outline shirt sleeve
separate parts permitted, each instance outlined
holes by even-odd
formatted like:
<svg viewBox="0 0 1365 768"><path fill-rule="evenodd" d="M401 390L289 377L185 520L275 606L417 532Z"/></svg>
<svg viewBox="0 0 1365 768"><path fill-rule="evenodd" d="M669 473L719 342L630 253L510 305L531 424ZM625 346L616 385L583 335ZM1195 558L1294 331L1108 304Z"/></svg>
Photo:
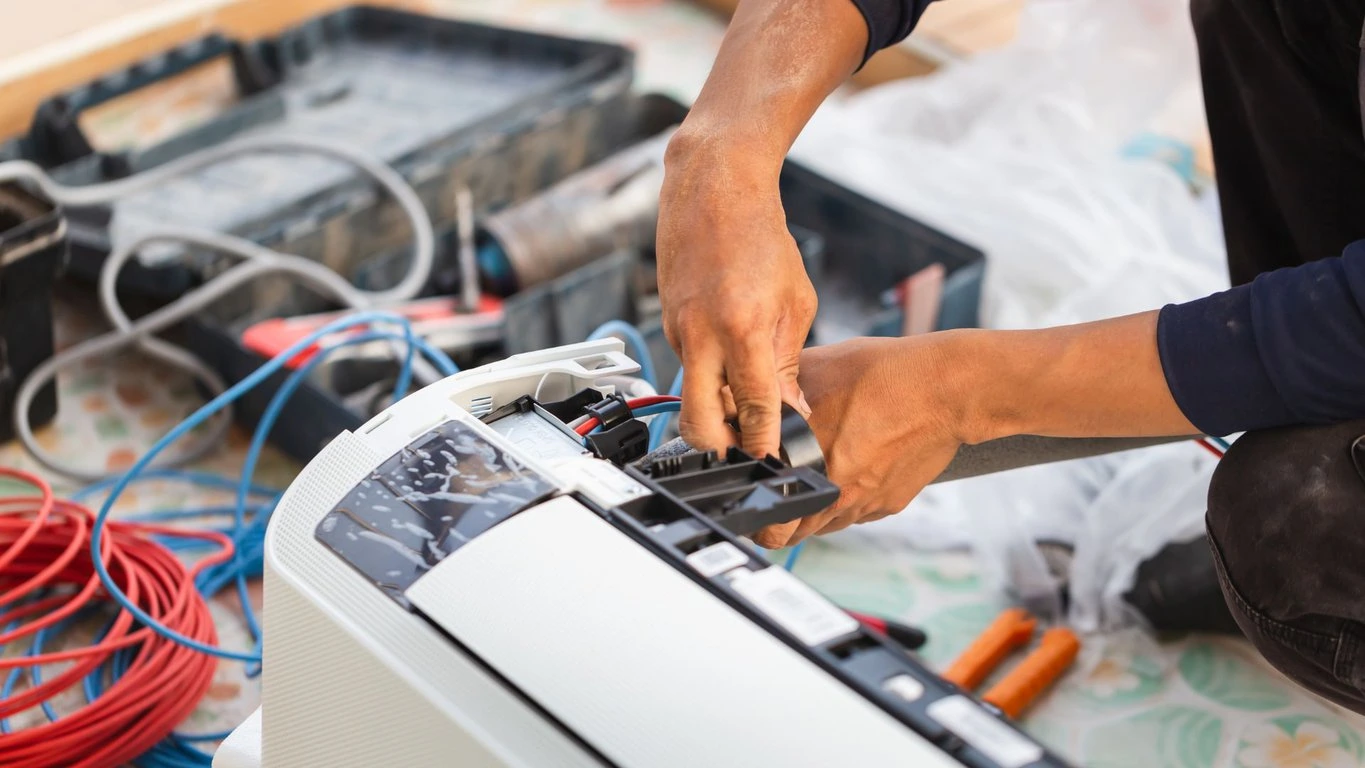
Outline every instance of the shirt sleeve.
<svg viewBox="0 0 1365 768"><path fill-rule="evenodd" d="M868 27L868 40L863 63L873 54L902 40L909 35L932 0L851 0L864 17Z"/></svg>
<svg viewBox="0 0 1365 768"><path fill-rule="evenodd" d="M1200 300L1162 308L1158 323L1158 346L1165 377L1176 402L1190 422L1207 434L1220 435L1278 426L1338 423L1365 417L1365 240L1349 245L1341 256L1259 275L1253 282Z"/></svg>

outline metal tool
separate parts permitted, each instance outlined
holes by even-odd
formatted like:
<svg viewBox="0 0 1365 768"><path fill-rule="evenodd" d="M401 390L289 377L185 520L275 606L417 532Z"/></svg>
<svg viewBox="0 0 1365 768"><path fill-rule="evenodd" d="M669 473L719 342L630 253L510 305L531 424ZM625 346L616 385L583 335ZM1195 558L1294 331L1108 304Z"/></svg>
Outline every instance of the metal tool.
<svg viewBox="0 0 1365 768"><path fill-rule="evenodd" d="M650 247L654 244L659 195L663 178L663 154L672 129L632 146L587 169L573 175L535 197L485 218L482 223L483 241L479 250L479 264L485 278L498 293L507 294L560 277L587 263L621 249Z"/></svg>

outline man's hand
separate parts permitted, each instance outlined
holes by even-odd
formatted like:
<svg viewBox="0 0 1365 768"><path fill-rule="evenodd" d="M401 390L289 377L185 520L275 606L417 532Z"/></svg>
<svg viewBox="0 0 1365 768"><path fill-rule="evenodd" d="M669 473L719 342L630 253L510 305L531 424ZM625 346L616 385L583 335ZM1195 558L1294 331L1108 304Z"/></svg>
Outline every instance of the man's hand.
<svg viewBox="0 0 1365 768"><path fill-rule="evenodd" d="M755 455L777 454L781 403L785 401L808 417L809 411L797 381L801 350L815 315L817 297L786 224L774 173L766 170L750 173L737 168L694 167L697 156L670 154L668 176L661 196L657 250L659 291L664 300L664 328L671 345L679 353L685 372L680 430L691 446L720 450L737 441L726 424L727 406L722 390L728 385L741 430L743 449Z"/></svg>
<svg viewBox="0 0 1365 768"><path fill-rule="evenodd" d="M673 135L665 158L666 172L660 203L657 254L666 335L684 363L684 404L680 422L682 435L699 448L720 449L737 441L725 423L722 391L727 385L734 393L744 449L758 455L778 453L780 405L783 401L807 413L796 379L800 350L815 314L815 294L787 227L778 192L778 179L786 152L822 100L848 76L862 59L868 40L867 24L851 0L740 0L708 80L683 124Z"/></svg>
<svg viewBox="0 0 1365 768"><path fill-rule="evenodd" d="M953 417L959 410L951 404L954 372L946 368L942 334L908 339L862 339L806 350L801 362L801 383L812 408L811 426L825 450L828 476L842 491L832 508L800 520L762 530L754 539L764 548L779 548L797 543L810 535L828 533L899 512L948 465L964 439Z"/></svg>
<svg viewBox="0 0 1365 768"><path fill-rule="evenodd" d="M1058 437L1149 437L1195 435L1199 433L1179 409L1166 382L1156 340L1157 311L1096 322L1030 331L950 331L900 339L863 339L807 350L801 359L800 382L812 409L811 425L825 453L829 477L842 491L832 508L792 523L765 529L754 538L761 546L773 548L794 544L813 534L827 533L897 513L944 470L962 445L1022 434Z"/></svg>

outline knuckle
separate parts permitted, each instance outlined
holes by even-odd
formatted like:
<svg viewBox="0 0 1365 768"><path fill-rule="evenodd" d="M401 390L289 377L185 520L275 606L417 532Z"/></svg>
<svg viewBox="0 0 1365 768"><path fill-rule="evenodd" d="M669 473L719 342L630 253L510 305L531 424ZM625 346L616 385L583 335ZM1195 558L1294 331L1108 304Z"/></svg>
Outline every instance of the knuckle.
<svg viewBox="0 0 1365 768"><path fill-rule="evenodd" d="M694 301L688 301L679 306L673 311L671 325L675 336L686 346L689 341L695 342L708 333L709 327L707 320L708 313Z"/></svg>
<svg viewBox="0 0 1365 768"><path fill-rule="evenodd" d="M680 353L681 349L680 342L681 340L677 325L671 318L667 318L663 325L663 330L665 338L674 351Z"/></svg>
<svg viewBox="0 0 1365 768"><path fill-rule="evenodd" d="M736 397L736 415L742 424L751 425L757 424L762 425L776 418L778 408L769 399L763 398L743 397L742 395Z"/></svg>
<svg viewBox="0 0 1365 768"><path fill-rule="evenodd" d="M754 537L754 541L760 546L766 549L776 549L782 547L785 543L788 537L785 532L770 527L760 530Z"/></svg>
<svg viewBox="0 0 1365 768"><path fill-rule="evenodd" d="M817 294L807 280L806 288L799 292L792 302L791 307L792 314L803 320L809 320L817 314L819 304Z"/></svg>
<svg viewBox="0 0 1365 768"><path fill-rule="evenodd" d="M699 420L695 415L685 410L680 414L678 421L678 428L683 437L688 439L688 442L695 447L703 447L696 444L695 439L700 437L704 431Z"/></svg>
<svg viewBox="0 0 1365 768"><path fill-rule="evenodd" d="M730 338L742 338L751 334L762 332L762 324L759 317L750 312L734 311L727 311L716 318L716 323L719 330Z"/></svg>
<svg viewBox="0 0 1365 768"><path fill-rule="evenodd" d="M802 360L802 349L798 347L785 347L778 350L777 361L778 374L783 378L793 380L797 378Z"/></svg>
<svg viewBox="0 0 1365 768"><path fill-rule="evenodd" d="M721 450L727 447L722 440L715 436L714 424L705 424L694 416L681 416L678 425L679 433L688 445L698 450Z"/></svg>
<svg viewBox="0 0 1365 768"><path fill-rule="evenodd" d="M786 524L776 525L769 525L753 535L753 542L766 550L775 550L785 546L797 526L786 522Z"/></svg>

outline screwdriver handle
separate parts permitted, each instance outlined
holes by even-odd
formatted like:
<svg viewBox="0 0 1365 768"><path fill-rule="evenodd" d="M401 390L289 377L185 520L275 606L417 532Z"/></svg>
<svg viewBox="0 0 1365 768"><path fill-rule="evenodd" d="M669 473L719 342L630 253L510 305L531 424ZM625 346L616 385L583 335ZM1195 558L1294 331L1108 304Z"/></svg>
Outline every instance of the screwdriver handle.
<svg viewBox="0 0 1365 768"><path fill-rule="evenodd" d="M981 698L985 701L995 706L1011 718L1017 718L1044 691L1064 674L1077 657L1080 647L1080 641L1073 631L1065 628L1052 628L1043 633L1038 647L1028 655Z"/></svg>
<svg viewBox="0 0 1365 768"><path fill-rule="evenodd" d="M1010 653L1028 643L1032 636L1037 622L1024 609L1012 608L1002 612L952 664L942 675L946 679L967 690L975 689Z"/></svg>

